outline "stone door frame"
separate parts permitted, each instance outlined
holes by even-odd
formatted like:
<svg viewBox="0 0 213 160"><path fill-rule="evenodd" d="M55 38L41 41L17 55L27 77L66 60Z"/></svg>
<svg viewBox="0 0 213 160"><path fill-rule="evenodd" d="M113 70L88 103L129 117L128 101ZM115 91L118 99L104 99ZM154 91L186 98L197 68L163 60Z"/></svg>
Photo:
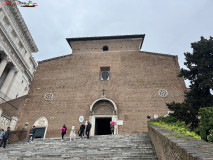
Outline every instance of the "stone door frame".
<svg viewBox="0 0 213 160"><path fill-rule="evenodd" d="M46 117L42 116L43 117L38 118L35 122L33 126L35 126L35 128L45 128L44 136L43 139L45 139L47 131L48 125L48 121Z"/></svg>
<svg viewBox="0 0 213 160"><path fill-rule="evenodd" d="M90 106L90 114L89 121L91 122L92 126L91 130L90 131L90 135L93 136L95 135L95 122L96 118L112 118L112 121L115 121L117 123L118 118L117 113L118 115L117 111L117 107L115 103L111 100L106 98L102 98L95 100ZM94 105L98 102L100 101L104 101L102 100L110 102L113 106L115 111L115 114L111 115L98 115L92 114ZM114 131L114 134L118 134L118 128L116 124Z"/></svg>

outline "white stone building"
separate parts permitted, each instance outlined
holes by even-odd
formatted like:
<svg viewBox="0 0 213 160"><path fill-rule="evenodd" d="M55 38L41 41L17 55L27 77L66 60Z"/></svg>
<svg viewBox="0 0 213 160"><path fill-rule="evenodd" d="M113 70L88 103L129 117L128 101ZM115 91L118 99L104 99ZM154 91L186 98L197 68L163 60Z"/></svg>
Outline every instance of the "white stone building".
<svg viewBox="0 0 213 160"><path fill-rule="evenodd" d="M27 94L29 89L29 85L31 84L33 77L34 73L36 70L37 64L32 55L32 53L37 52L38 49L19 11L17 5L13 4L5 4L0 6L0 103L3 103L4 101L8 101ZM4 0L0 0L0 3L3 4ZM7 1L10 2L10 0Z"/></svg>

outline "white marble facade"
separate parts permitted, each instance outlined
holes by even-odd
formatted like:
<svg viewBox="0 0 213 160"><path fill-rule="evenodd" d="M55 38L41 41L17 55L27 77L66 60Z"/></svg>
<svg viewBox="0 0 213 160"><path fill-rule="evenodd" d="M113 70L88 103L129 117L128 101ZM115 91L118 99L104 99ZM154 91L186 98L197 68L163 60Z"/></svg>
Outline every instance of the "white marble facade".
<svg viewBox="0 0 213 160"><path fill-rule="evenodd" d="M32 53L39 51L38 50L36 45L22 17L16 5L9 5L5 4L4 6L0 5L0 98L0 103L2 103L6 100L7 101L14 99L27 94L29 89L29 85L31 84L33 77L34 73L36 70L37 64L33 58ZM4 2L4 0L0 0L0 3Z"/></svg>

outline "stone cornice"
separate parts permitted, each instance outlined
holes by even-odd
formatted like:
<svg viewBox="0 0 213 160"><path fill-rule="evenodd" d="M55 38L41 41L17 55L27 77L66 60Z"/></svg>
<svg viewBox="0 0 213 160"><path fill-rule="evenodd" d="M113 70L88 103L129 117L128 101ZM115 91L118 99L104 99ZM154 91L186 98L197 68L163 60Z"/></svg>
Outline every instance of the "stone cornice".
<svg viewBox="0 0 213 160"><path fill-rule="evenodd" d="M32 56L30 56L30 59L33 64L34 68L37 68L38 65Z"/></svg>
<svg viewBox="0 0 213 160"><path fill-rule="evenodd" d="M31 78L29 79L31 84L33 77L33 76L30 72L29 70L25 70L25 73Z"/></svg>
<svg viewBox="0 0 213 160"><path fill-rule="evenodd" d="M17 6L18 5L5 5L3 6L7 9L5 10L10 12L12 16L10 16L10 18L13 22L14 26L20 30L22 32L19 32L20 36L24 38L25 39L25 43L29 46L31 51L34 52L38 52L38 49L32 37L24 20ZM14 2L14 0L8 0L8 2Z"/></svg>
<svg viewBox="0 0 213 160"><path fill-rule="evenodd" d="M177 55L173 55L160 53L152 52L144 51L140 51L141 53L150 54L163 56L175 57L173 58L178 57Z"/></svg>
<svg viewBox="0 0 213 160"><path fill-rule="evenodd" d="M15 55L17 56L21 63L22 63L22 65L24 68L25 71L27 71L26 73L27 73L27 75L29 78L30 81L32 81L33 75L29 71L30 68L29 67L28 64L25 61L21 54L19 51L12 40L11 39L7 34L7 31L4 29L4 26L2 24L0 24L0 28L2 31L1 31L4 35L6 39L6 41L4 41L2 42L2 45L6 46L6 48L10 47L9 48L12 48L16 54ZM11 58L15 56L12 54L12 52L9 52L10 49L7 49L9 54L9 53ZM7 42L6 41L8 41L9 45L8 44L6 44Z"/></svg>
<svg viewBox="0 0 213 160"><path fill-rule="evenodd" d="M0 29L2 29L2 32L8 41L10 45L16 53L17 53L18 57L26 68L27 69L31 68L29 66L25 61L23 57L14 43L8 34L6 30L2 24L0 24Z"/></svg>

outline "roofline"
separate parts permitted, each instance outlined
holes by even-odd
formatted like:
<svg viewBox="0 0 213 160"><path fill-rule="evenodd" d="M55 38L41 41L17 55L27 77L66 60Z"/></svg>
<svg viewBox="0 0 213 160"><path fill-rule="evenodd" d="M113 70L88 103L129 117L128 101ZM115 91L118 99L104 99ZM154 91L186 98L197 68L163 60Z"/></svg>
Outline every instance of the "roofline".
<svg viewBox="0 0 213 160"><path fill-rule="evenodd" d="M145 33L141 43L140 48L141 50L143 42L145 37Z"/></svg>
<svg viewBox="0 0 213 160"><path fill-rule="evenodd" d="M169 57L178 58L178 56L177 55L173 55L161 53L153 52L143 51L139 51L140 53L151 54L161 56L165 56ZM38 64L43 64L41 63L48 62L54 60L63 58L68 57L74 55L72 54L68 54L66 55L60 56L52 58L47 59L40 61L38 61Z"/></svg>
<svg viewBox="0 0 213 160"><path fill-rule="evenodd" d="M140 49L141 49L145 36L145 34L137 34L133 35L122 35L108 36L92 37L80 37L70 38L66 38L67 41L71 48L73 47L71 46L70 42L77 41L85 41L100 40L105 40L120 39L125 39L138 38L142 38L142 43L141 41Z"/></svg>
<svg viewBox="0 0 213 160"><path fill-rule="evenodd" d="M58 59L70 56L72 56L72 54L69 54L65 55L52 58L47 59L40 61L38 61L38 64L43 64L41 63L46 62Z"/></svg>
<svg viewBox="0 0 213 160"><path fill-rule="evenodd" d="M161 53L154 52L144 51L140 51L141 53L150 54L156 55L165 56L176 58L178 58L178 55L174 55Z"/></svg>

